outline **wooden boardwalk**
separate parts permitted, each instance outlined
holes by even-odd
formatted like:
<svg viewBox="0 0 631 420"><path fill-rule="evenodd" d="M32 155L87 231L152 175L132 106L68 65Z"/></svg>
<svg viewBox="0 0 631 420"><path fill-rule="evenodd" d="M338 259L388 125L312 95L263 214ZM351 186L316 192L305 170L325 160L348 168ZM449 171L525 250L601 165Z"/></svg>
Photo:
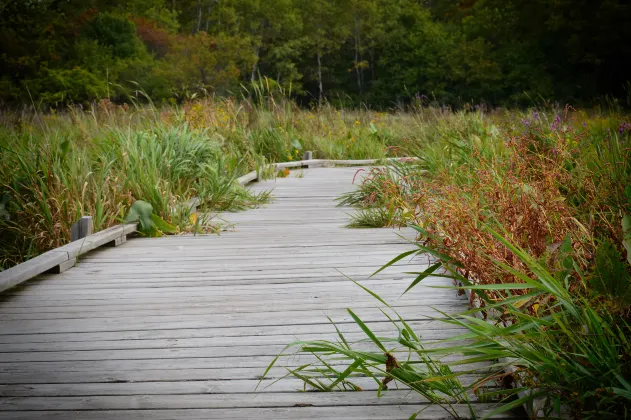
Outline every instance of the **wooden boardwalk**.
<svg viewBox="0 0 631 420"><path fill-rule="evenodd" d="M46 275L4 294L0 303L0 419L218 419L222 418L297 419L315 418L374 419L407 418L424 406L418 397L403 390L391 390L378 399L375 392L337 393L298 392L302 384L288 378L258 392L254 388L266 367L288 342L299 339L335 339L334 331L326 316L331 316L352 339L361 335L344 308L350 307L380 335L392 334L393 328L376 307L377 302L336 270L361 281L390 301L426 339L437 339L457 332L425 317L434 313L430 305L452 313L466 304L450 290L419 288L399 299L411 276L404 272L417 269L427 260L404 261L372 279L366 280L373 271L411 246L390 229L345 230L349 209L336 208L334 198L349 190L356 168L320 168L304 170L304 178L292 177L254 184L253 189L274 189L274 202L260 209L223 216L235 226L234 230L217 235L132 239L120 247L100 249L81 258L77 266L59 275ZM448 418L440 407L430 407L417 418ZM286 359L285 364L298 366L306 361L305 356ZM271 378L284 374L280 367L271 370ZM480 403L476 408L482 413L490 407ZM466 416L468 410L464 405L458 409Z"/></svg>

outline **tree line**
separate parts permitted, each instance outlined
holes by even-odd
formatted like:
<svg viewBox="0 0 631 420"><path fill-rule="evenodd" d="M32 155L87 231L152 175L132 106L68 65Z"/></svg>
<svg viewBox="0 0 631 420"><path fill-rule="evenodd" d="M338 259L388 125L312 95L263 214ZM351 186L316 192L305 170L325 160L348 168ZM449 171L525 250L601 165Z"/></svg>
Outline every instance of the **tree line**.
<svg viewBox="0 0 631 420"><path fill-rule="evenodd" d="M128 0L5 0L0 2L0 100L5 103L33 103L51 106L105 99L122 102L133 97L158 101L179 101L207 94L228 95L243 92L250 82L264 78L267 89L278 89L304 102L319 103L325 100L388 106L408 101L462 106L466 104L520 105L546 99L580 104L605 96L629 103L629 58L631 54L631 6L624 0Z"/></svg>

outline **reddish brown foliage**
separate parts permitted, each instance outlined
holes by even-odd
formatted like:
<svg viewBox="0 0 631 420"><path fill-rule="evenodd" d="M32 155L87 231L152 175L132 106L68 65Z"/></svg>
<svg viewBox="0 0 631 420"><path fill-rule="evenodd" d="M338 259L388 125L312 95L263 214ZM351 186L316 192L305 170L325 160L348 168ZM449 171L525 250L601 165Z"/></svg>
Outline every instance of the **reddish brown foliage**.
<svg viewBox="0 0 631 420"><path fill-rule="evenodd" d="M136 26L136 30L138 37L142 40L149 50L155 53L159 57L163 56L169 51L170 37L168 32L160 27L154 22L145 18L139 17L135 17L133 20Z"/></svg>
<svg viewBox="0 0 631 420"><path fill-rule="evenodd" d="M527 137L511 139L512 154L503 162L491 161L478 157L476 176L463 183L454 183L450 174L444 174L430 181L421 180L415 190L420 192L413 198L418 210L417 223L426 227L431 234L428 243L459 262L466 268L465 274L480 283L513 283L519 280L495 264L493 260L499 261L523 272L529 272L521 261L489 232L487 226L501 232L505 237L537 258L544 256L549 251L549 245L562 241L569 233L577 247L582 247L584 235L576 221L573 208L567 204L559 189L559 184L569 184L569 175L563 166L563 151L544 150Z"/></svg>
<svg viewBox="0 0 631 420"><path fill-rule="evenodd" d="M95 8L90 8L85 11L78 16L75 21L71 26L71 29L75 36L78 36L80 32L85 26L89 22L98 14L98 10Z"/></svg>

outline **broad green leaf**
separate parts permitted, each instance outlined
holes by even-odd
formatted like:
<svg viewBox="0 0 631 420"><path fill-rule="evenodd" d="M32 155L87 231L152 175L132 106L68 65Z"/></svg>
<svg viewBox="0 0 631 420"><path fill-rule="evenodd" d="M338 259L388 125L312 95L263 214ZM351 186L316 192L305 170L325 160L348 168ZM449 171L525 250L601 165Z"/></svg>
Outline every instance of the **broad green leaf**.
<svg viewBox="0 0 631 420"><path fill-rule="evenodd" d="M159 231L166 233L171 233L169 234L177 233L178 231L177 227L171 224L170 224L161 218L157 215L153 214L151 214L151 219L154 224Z"/></svg>

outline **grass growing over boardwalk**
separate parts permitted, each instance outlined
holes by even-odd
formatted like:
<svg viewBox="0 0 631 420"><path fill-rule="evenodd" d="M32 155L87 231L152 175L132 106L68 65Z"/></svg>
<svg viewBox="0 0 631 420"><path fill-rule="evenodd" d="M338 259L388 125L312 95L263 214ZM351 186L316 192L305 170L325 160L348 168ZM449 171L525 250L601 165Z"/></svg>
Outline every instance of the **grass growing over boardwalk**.
<svg viewBox="0 0 631 420"><path fill-rule="evenodd" d="M479 399L501 401L497 413L544 398L540 410L548 417L554 417L563 406L575 418L628 418L631 401L631 196L631 127L626 116L589 115L569 109L555 114L535 110L511 116L470 117L416 150L417 162L372 169L357 190L340 197L340 203L358 206L351 227L412 226L418 231L418 246L393 261L419 253L432 253L438 262L418 274L410 288L419 286L426 277L440 276L452 279L459 284L453 288L471 290L471 304L482 309L487 320L476 319L471 312L441 315L446 323L464 327L467 333L444 342L442 348L427 348L420 331L411 331L394 310L385 314L398 323L399 337L381 338L374 335L359 318L350 313L376 348L373 352L357 351L358 342L348 342L341 334L339 342L294 342L301 352L317 354L321 362L289 373L322 390L330 390L341 384L352 388L352 376L363 373L383 385L394 379L450 411L450 401L467 402L473 394ZM467 374L482 375L474 384L464 386L453 367L463 365ZM488 385L498 380L508 386L506 390L488 389ZM439 356L456 356L456 362L444 364L437 361ZM345 367L332 367L332 361L347 360ZM324 374L332 379L322 382L312 377ZM399 360L391 360L395 347L400 353ZM515 366L515 372L505 373L506 366ZM464 346L458 340L469 340Z"/></svg>

